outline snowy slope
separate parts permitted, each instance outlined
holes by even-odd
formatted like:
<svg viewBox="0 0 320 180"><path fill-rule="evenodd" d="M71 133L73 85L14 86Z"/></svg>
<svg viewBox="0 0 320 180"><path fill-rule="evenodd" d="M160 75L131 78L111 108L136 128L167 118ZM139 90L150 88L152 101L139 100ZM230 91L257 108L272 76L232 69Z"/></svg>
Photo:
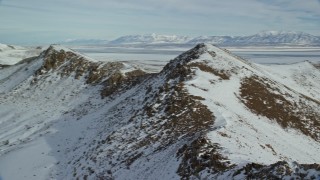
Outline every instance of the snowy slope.
<svg viewBox="0 0 320 180"><path fill-rule="evenodd" d="M319 71L307 62L298 64L278 66L265 66L253 64L226 51L208 44L200 44L169 62L160 73L148 74L128 64L95 62L76 52L60 46L52 46L38 57L0 70L0 150L0 178L5 179L184 179L242 179L252 177L259 179L302 177L320 178L319 164L320 138Z"/></svg>
<svg viewBox="0 0 320 180"><path fill-rule="evenodd" d="M48 179L50 174L54 172L56 162L58 162L55 156L56 150L48 139L55 134L53 142L60 136L56 137L60 133L59 129L66 126L63 115L71 111L74 107L88 102L89 98L98 99L97 103L104 104L99 93L101 86L92 86L96 83L114 75L124 75L136 68L120 63L95 63L76 53L69 49L57 46L53 46L41 54L38 58L13 66L6 67L0 71L0 103L0 125L0 177L4 179ZM73 121L72 127L68 126L68 135L65 135L63 141L78 141L82 131L86 129L91 122L79 123ZM92 69L89 71L82 72L83 68ZM62 150L69 147L62 144ZM75 128L83 129L77 133ZM73 116L70 120L77 120ZM21 157L18 159L11 157Z"/></svg>
<svg viewBox="0 0 320 180"><path fill-rule="evenodd" d="M218 121L217 130L209 132L206 136L214 143L219 143L224 147L223 151L233 163L240 164L247 162L252 162L264 164L271 164L280 161L284 161L305 163L320 162L316 154L319 153L319 139L314 140L293 129L284 129L276 124L274 120L261 116L256 117L255 113L251 111L237 98L241 97L241 88L243 79L254 76L273 80L276 75L279 79L278 74L272 76L273 71L266 73L260 70L253 65L247 64L227 54L223 51L217 48L208 46L208 52L212 51L216 53L215 57L211 58L209 53L201 56L196 62L202 62L211 59L208 64L217 69L217 71L223 71L232 75L229 78L224 80L218 77L216 79L207 72L196 70L197 77L186 83L188 89L191 94L200 95L205 99L204 104L213 112ZM298 89L302 93L306 92L306 95L310 95L306 89L313 89L316 93L319 89L318 82L314 82L307 86L296 81L284 84L295 89L289 91L284 85L270 82L269 86L274 86L278 89L279 93L285 93L292 94L291 98L300 98L295 96L299 96L294 90ZM308 103L313 106L315 113L318 113L320 106L319 101L314 104L312 101ZM287 68L289 69L282 68L282 72L286 72L288 77L296 67ZM307 72L299 74L292 78L293 79L304 75L308 76ZM319 72L312 77L316 77L319 82ZM313 69L310 65L306 65L306 68ZM319 97L309 96L318 100ZM268 102L264 102L266 106L268 109ZM308 157L304 156L306 154L312 155ZM296 87L304 87L301 89ZM305 154L302 156L298 155Z"/></svg>
<svg viewBox="0 0 320 180"><path fill-rule="evenodd" d="M298 92L306 95L315 99L320 100L320 71L314 67L314 65L307 61L303 62L286 65L266 65L256 64L259 66L270 76L275 80L289 87Z"/></svg>
<svg viewBox="0 0 320 180"><path fill-rule="evenodd" d="M11 65L15 64L20 61L24 59L36 56L38 56L42 50L41 49L33 48L28 48L24 47L1 44L0 45L0 65Z"/></svg>

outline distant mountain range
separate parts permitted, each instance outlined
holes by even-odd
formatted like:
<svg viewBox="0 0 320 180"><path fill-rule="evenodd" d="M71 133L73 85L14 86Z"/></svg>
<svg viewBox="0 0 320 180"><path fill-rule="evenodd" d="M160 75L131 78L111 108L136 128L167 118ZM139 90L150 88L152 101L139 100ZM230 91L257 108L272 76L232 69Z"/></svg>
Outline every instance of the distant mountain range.
<svg viewBox="0 0 320 180"><path fill-rule="evenodd" d="M254 35L248 36L237 36L233 37L229 36L209 36L203 37L203 36L195 38L188 42L188 43L195 44L202 42L214 44L225 45L320 45L320 37L301 32L295 32L275 31L265 31Z"/></svg>
<svg viewBox="0 0 320 180"><path fill-rule="evenodd" d="M108 40L98 39L68 39L62 42L57 43L60 44L75 45L82 44L80 45L93 44L98 44L96 45L103 44L108 44L109 42Z"/></svg>
<svg viewBox="0 0 320 180"><path fill-rule="evenodd" d="M123 36L111 41L95 39L84 39L70 40L60 43L63 44L68 44L72 45L83 44L81 45L88 44L97 44L120 45L139 45L154 44L152 45L161 44L188 44L192 45L200 43L208 43L223 46L246 46L257 45L261 46L278 45L301 46L316 46L320 45L320 37L309 34L303 32L283 31L264 31L257 34L249 36L201 36L193 38L187 36L171 35L162 35L154 34L140 35L133 35Z"/></svg>
<svg viewBox="0 0 320 180"><path fill-rule="evenodd" d="M191 38L187 36L169 35L160 35L153 33L154 34L144 35L133 35L123 36L116 39L112 41L109 42L112 44L150 44L169 43L174 43L181 44L189 42L191 39Z"/></svg>

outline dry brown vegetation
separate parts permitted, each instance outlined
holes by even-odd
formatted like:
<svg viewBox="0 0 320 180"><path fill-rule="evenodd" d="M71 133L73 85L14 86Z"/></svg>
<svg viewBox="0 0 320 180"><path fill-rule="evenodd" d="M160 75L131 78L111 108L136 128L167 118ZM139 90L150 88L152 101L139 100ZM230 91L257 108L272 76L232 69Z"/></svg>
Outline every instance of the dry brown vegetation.
<svg viewBox="0 0 320 180"><path fill-rule="evenodd" d="M203 100L202 98L197 96L193 96L187 93L185 89L183 89L183 84L181 83L174 87L174 90L168 98L164 101L166 117L171 120L164 124L164 126L166 129L174 127L176 129L172 129L177 136L184 134L194 135L195 133L199 133L208 130L210 126L214 123L215 118L211 111L208 110L206 106L202 104L199 100Z"/></svg>
<svg viewBox="0 0 320 180"><path fill-rule="evenodd" d="M289 94L282 94L279 89L277 89L273 83L263 79L254 76L249 78L244 79L241 85L240 91L241 101L252 111L259 115L262 115L274 120L284 128L291 127L299 130L303 133L319 141L320 121L320 115L317 111L306 104L306 101L310 101L310 100L301 95L299 102L292 102L288 100ZM310 102L316 103L316 101L312 101Z"/></svg>
<svg viewBox="0 0 320 180"><path fill-rule="evenodd" d="M202 71L211 73L219 77L224 80L228 80L230 79L230 75L226 72L223 70L217 70L207 65L207 64L197 62L195 63L191 63L187 65L190 67L196 67L200 69Z"/></svg>
<svg viewBox="0 0 320 180"><path fill-rule="evenodd" d="M87 84L91 84L93 85L103 83L104 87L101 92L101 96L104 97L108 96L116 92L123 87L133 85L141 81L146 74L145 72L139 69L128 72L126 74L122 74L120 70L123 68L123 64L118 62L109 62L105 63L97 62L93 62L89 61L82 57L72 52L66 52L63 50L58 51L51 47L43 54L44 62L41 68L36 71L35 76L32 82L37 82L38 78L42 75L50 71L59 69L58 73L63 77L67 77L73 75L75 79L85 78Z"/></svg>
<svg viewBox="0 0 320 180"><path fill-rule="evenodd" d="M213 144L208 140L204 138L198 138L188 145L186 144L177 151L177 157L182 159L177 172L181 177L181 179L190 179L190 177L196 177L200 179L199 173L206 170L208 174L213 174L217 172L221 172L230 169L234 166L224 157L218 152L220 148L218 144Z"/></svg>
<svg viewBox="0 0 320 180"><path fill-rule="evenodd" d="M123 66L123 64L118 62L112 62L101 64L103 63L98 63L89 61L82 57L72 52L65 52L64 50L56 51L51 46L45 53L44 62L41 68L37 70L36 75L41 75L51 70L59 69L59 72L62 77L69 76L73 73L75 74L75 78L78 79L82 76L86 75L87 83L92 84L100 83L102 79L107 77L112 74L119 71Z"/></svg>
<svg viewBox="0 0 320 180"><path fill-rule="evenodd" d="M166 87L158 91L162 91L167 94L164 100L157 99L164 94L157 94L155 97L154 103L162 103L157 108L153 108L154 104L145 104L142 114L139 115L135 114L130 118L130 122L136 122L142 117L140 116L146 117L149 119L157 119L152 124L140 126L141 130L146 132L146 133L150 134L143 139L136 142L132 149L138 149L149 145L156 142L160 142L161 144L157 150L163 149L172 144L180 137L191 137L197 134L199 135L203 133L208 131L213 123L215 118L211 111L208 110L206 106L200 103L201 97L193 96L187 93L183 86L182 82L180 84L173 87L172 88ZM160 112L165 112L159 117Z"/></svg>

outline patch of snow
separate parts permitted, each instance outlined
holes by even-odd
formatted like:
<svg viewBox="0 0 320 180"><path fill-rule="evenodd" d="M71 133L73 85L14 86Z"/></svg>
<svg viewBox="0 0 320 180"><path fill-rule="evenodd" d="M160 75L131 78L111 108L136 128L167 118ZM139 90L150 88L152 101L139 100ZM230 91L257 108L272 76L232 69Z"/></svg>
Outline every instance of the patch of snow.
<svg viewBox="0 0 320 180"><path fill-rule="evenodd" d="M20 179L29 180L36 180L51 179L50 174L53 171L56 161L54 157L49 154L51 149L43 137L26 145L22 148L12 152L4 156L0 156L0 176L2 180L11 180L9 179L16 180Z"/></svg>

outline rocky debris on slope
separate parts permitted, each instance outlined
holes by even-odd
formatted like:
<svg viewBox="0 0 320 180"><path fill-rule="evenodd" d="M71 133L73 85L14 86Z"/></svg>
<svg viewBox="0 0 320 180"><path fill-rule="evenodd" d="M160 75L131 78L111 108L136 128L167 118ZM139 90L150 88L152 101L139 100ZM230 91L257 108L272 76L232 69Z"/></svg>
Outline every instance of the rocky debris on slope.
<svg viewBox="0 0 320 180"><path fill-rule="evenodd" d="M318 164L299 164L295 162L291 165L284 161L279 161L279 162L269 165L263 165L255 163L250 163L233 173L233 178L238 179L238 178L253 179L307 179L314 180L319 178L320 176L320 165Z"/></svg>
<svg viewBox="0 0 320 180"><path fill-rule="evenodd" d="M198 138L189 145L186 144L179 149L177 153L177 157L182 159L177 172L181 177L181 179L191 179L195 178L197 179L201 179L201 175L200 177L199 174L204 173L213 174L225 171L233 168L236 165L232 165L227 159L227 158L220 154L219 151L221 148L219 144L213 144L208 140L204 138Z"/></svg>

